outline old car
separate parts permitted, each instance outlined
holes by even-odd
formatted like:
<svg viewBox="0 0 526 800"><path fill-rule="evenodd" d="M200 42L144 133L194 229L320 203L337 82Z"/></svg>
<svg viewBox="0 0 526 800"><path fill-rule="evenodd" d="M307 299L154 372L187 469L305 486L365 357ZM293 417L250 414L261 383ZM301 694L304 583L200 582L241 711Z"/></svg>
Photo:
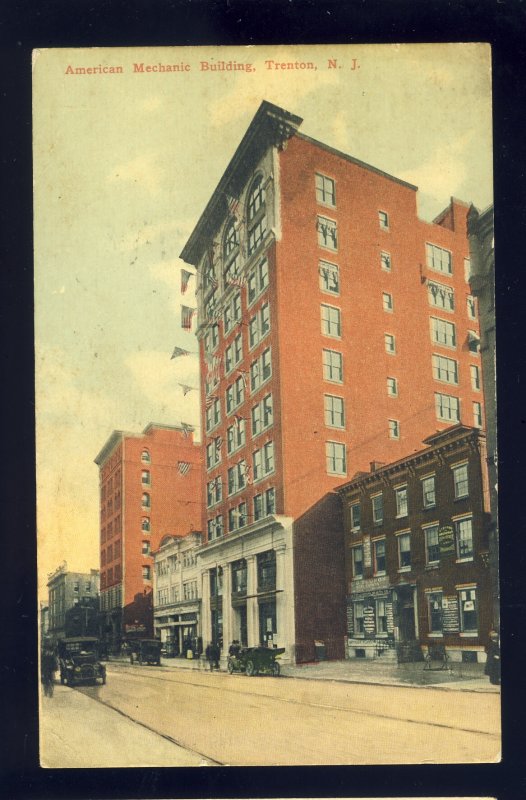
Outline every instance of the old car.
<svg viewBox="0 0 526 800"><path fill-rule="evenodd" d="M96 637L83 637L70 637L59 640L58 649L60 676L61 683L70 686L86 683L96 684L99 680L101 684L106 684L106 666L99 661L99 642Z"/></svg>
<svg viewBox="0 0 526 800"><path fill-rule="evenodd" d="M250 676L254 676L260 674L268 674L276 677L280 675L280 665L276 659L285 652L285 648L252 647L248 648L241 648L237 654L228 656L227 667L229 673L238 672L243 672Z"/></svg>
<svg viewBox="0 0 526 800"><path fill-rule="evenodd" d="M162 644L160 640L156 639L140 639L128 642L131 648L130 657L130 664L136 661L140 664L150 664L161 665L161 650Z"/></svg>

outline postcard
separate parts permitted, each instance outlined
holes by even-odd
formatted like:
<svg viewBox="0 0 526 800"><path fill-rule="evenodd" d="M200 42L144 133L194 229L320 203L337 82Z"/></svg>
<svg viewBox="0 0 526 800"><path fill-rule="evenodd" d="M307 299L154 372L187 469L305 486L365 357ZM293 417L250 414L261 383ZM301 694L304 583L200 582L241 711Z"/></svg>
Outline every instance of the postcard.
<svg viewBox="0 0 526 800"><path fill-rule="evenodd" d="M500 759L500 685L491 76L491 50L486 43L42 49L33 52L33 102L38 563L41 656L40 755L43 767L272 766L485 763Z"/></svg>

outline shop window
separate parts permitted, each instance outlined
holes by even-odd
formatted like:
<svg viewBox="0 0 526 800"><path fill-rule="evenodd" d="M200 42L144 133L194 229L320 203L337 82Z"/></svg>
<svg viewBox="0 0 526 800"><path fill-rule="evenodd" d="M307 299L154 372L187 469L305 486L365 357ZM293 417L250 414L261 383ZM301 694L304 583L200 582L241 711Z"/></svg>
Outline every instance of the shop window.
<svg viewBox="0 0 526 800"><path fill-rule="evenodd" d="M441 634L443 633L443 592L433 592L427 594L428 621L430 633Z"/></svg>
<svg viewBox="0 0 526 800"><path fill-rule="evenodd" d="M461 632L467 632L474 633L478 632L478 607L477 590L474 588L464 589L458 592L459 599L460 621L460 628Z"/></svg>

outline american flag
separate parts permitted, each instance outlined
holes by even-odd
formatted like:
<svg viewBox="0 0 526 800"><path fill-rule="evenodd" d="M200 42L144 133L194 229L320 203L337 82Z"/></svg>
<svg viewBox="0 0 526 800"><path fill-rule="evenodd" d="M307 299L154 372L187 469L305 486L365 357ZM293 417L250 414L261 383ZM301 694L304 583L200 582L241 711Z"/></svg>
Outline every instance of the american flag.
<svg viewBox="0 0 526 800"><path fill-rule="evenodd" d="M179 383L179 384L182 388L183 392L183 396L186 396L190 391L195 390L195 387L190 386L185 384Z"/></svg>
<svg viewBox="0 0 526 800"><path fill-rule="evenodd" d="M206 396L205 405L206 409L209 409L217 398L217 396L213 394Z"/></svg>
<svg viewBox="0 0 526 800"><path fill-rule="evenodd" d="M245 419L244 417L236 414L234 416L233 422L233 426L237 429L239 428L241 421L244 421Z"/></svg>
<svg viewBox="0 0 526 800"><path fill-rule="evenodd" d="M181 273L181 292L183 295L186 291L188 287L189 281L192 276L192 273L182 268Z"/></svg>
<svg viewBox="0 0 526 800"><path fill-rule="evenodd" d="M247 278L245 274L234 274L233 276L229 277L228 282L231 285L237 286L242 289L247 283Z"/></svg>
<svg viewBox="0 0 526 800"><path fill-rule="evenodd" d="M191 330L193 317L197 309L181 305L181 327L186 330Z"/></svg>
<svg viewBox="0 0 526 800"><path fill-rule="evenodd" d="M227 194L226 193L226 197L229 213L236 217L238 216L239 210L239 199Z"/></svg>
<svg viewBox="0 0 526 800"><path fill-rule="evenodd" d="M188 462L183 461L179 461L178 464L178 468L181 475L186 476L190 470L192 465Z"/></svg>
<svg viewBox="0 0 526 800"><path fill-rule="evenodd" d="M171 360L172 359L182 356L190 355L190 351L188 351L184 349L177 346L176 346L171 356Z"/></svg>
<svg viewBox="0 0 526 800"><path fill-rule="evenodd" d="M244 474L247 485L252 483L252 473L250 465L245 462L244 465Z"/></svg>
<svg viewBox="0 0 526 800"><path fill-rule="evenodd" d="M186 439L193 430L194 430L193 427L188 424L184 422L181 422L181 428L184 436Z"/></svg>
<svg viewBox="0 0 526 800"><path fill-rule="evenodd" d="M216 452L221 450L222 444L223 446L223 440L220 436L215 439L215 444Z"/></svg>

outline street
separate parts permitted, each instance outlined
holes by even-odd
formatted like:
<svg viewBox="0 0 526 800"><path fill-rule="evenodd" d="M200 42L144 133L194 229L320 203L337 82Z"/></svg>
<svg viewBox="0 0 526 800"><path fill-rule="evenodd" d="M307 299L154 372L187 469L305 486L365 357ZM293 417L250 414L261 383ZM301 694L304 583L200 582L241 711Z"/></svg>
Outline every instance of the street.
<svg viewBox="0 0 526 800"><path fill-rule="evenodd" d="M178 766L229 765L234 766L392 764L496 762L500 755L500 695L444 690L427 687L383 686L292 678L248 677L244 675L177 669L109 663L107 685L75 688L55 686L55 697L42 699L41 726L41 760L45 767L115 766Z"/></svg>

